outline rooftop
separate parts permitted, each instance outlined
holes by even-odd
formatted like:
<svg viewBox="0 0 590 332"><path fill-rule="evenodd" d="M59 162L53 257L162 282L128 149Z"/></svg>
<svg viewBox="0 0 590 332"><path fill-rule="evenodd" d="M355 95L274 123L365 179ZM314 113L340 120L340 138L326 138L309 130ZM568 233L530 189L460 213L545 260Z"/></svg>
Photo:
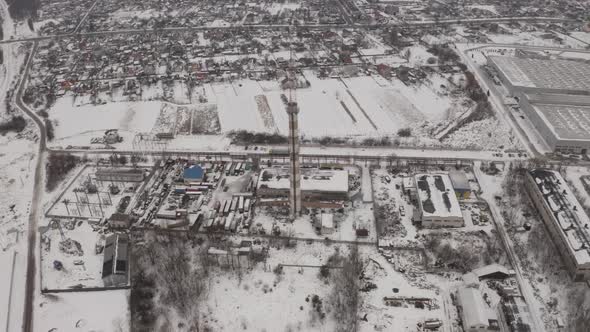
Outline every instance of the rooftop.
<svg viewBox="0 0 590 332"><path fill-rule="evenodd" d="M199 179L203 178L204 172L203 168L201 166L197 165L192 165L184 169L183 176L184 179Z"/></svg>
<svg viewBox="0 0 590 332"><path fill-rule="evenodd" d="M554 134L561 139L576 140L590 140L590 106L557 105L539 104L534 104L533 108L544 120L544 121Z"/></svg>
<svg viewBox="0 0 590 332"><path fill-rule="evenodd" d="M476 327L481 325L488 326L497 324L497 318L495 314L484 302L481 294L479 290L467 287L459 289L457 293L458 299L461 304L464 322L463 323L467 328Z"/></svg>
<svg viewBox="0 0 590 332"><path fill-rule="evenodd" d="M430 217L455 217L462 218L462 215L458 201L453 191L450 178L447 174L438 173L436 174L417 174L415 177L419 195L420 205L422 209L423 216Z"/></svg>
<svg viewBox="0 0 590 332"><path fill-rule="evenodd" d="M128 239L126 235L122 234L112 234L106 238L104 250L104 256L102 276L104 278L113 274L124 274L127 272L127 268L128 252L127 254Z"/></svg>
<svg viewBox="0 0 590 332"><path fill-rule="evenodd" d="M321 226L325 228L330 228L328 229L334 228L334 224L333 219L334 215L331 213L322 213L321 216Z"/></svg>
<svg viewBox="0 0 590 332"><path fill-rule="evenodd" d="M561 175L556 171L544 169L535 169L530 172L538 188L543 195L545 202L549 207L558 223L561 231L561 235L566 241L578 264L585 264L590 263L590 231L588 227L590 226L590 219Z"/></svg>
<svg viewBox="0 0 590 332"><path fill-rule="evenodd" d="M348 171L344 170L329 170L307 169L301 168L301 191L308 191L331 192L338 192L343 193L348 192ZM282 189L290 189L290 179L289 170L285 168L271 168L263 170L260 174L257 188Z"/></svg>
<svg viewBox="0 0 590 332"><path fill-rule="evenodd" d="M553 60L492 56L489 58L504 74L510 81L512 85L523 87L545 89L556 89L573 90L586 92L590 90L590 65L581 62L566 60Z"/></svg>
<svg viewBox="0 0 590 332"><path fill-rule="evenodd" d="M468 179L464 171L456 171L454 170L449 172L449 176L451 180L452 185L455 190L471 190L471 187Z"/></svg>

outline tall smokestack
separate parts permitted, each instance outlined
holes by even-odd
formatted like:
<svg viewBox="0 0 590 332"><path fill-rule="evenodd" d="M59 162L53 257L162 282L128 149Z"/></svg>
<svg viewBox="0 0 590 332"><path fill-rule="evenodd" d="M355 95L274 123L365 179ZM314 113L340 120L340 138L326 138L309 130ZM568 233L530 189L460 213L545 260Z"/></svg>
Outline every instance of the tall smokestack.
<svg viewBox="0 0 590 332"><path fill-rule="evenodd" d="M294 101L289 101L287 105L287 111L289 118L289 137L288 141L289 147L290 173L290 213L292 218L295 219L301 212L301 201L300 178L299 144L298 127L298 115L299 111L297 103Z"/></svg>

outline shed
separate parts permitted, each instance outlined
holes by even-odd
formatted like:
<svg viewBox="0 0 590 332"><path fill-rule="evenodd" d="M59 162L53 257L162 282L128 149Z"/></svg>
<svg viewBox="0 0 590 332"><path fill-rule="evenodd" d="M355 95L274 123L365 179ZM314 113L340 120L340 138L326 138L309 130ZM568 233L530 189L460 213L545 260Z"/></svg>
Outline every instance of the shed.
<svg viewBox="0 0 590 332"><path fill-rule="evenodd" d="M128 243L129 241L127 235L115 233L107 237L105 242L102 275L103 282L107 287L112 286L125 285L128 281Z"/></svg>
<svg viewBox="0 0 590 332"><path fill-rule="evenodd" d="M321 234L332 234L334 231L334 227L333 214L331 213L322 213L321 216Z"/></svg>
<svg viewBox="0 0 590 332"><path fill-rule="evenodd" d="M459 303L461 307L461 318L463 323L464 331L468 332L485 331L499 331L500 329L495 311L491 310L484 302L481 293L477 289L466 287L458 290L457 295Z"/></svg>
<svg viewBox="0 0 590 332"><path fill-rule="evenodd" d="M471 194L471 187L465 173L461 171L450 171L449 174L453 188L458 199L469 199Z"/></svg>
<svg viewBox="0 0 590 332"><path fill-rule="evenodd" d="M491 264L474 270L472 271L480 280L485 279L504 279L509 277L515 275L515 271L507 268L499 264Z"/></svg>

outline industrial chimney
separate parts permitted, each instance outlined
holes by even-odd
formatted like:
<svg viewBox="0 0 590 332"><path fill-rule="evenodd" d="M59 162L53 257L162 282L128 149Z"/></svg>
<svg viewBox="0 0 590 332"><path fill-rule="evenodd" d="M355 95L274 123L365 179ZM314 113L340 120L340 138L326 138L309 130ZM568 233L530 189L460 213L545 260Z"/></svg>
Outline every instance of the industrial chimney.
<svg viewBox="0 0 590 332"><path fill-rule="evenodd" d="M297 103L291 99L287 105L287 111L289 119L289 136L288 140L289 148L290 174L290 214L292 219L295 219L301 212L301 201L300 178L301 180L300 171L299 150L298 117L299 109Z"/></svg>

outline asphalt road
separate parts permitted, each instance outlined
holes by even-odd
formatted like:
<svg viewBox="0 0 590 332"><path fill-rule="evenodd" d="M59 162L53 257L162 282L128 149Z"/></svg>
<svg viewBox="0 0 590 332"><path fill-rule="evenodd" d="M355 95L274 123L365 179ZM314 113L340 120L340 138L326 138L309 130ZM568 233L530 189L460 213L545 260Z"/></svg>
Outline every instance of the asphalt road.
<svg viewBox="0 0 590 332"><path fill-rule="evenodd" d="M41 197L44 190L43 186L44 156L46 149L46 131L42 120L23 103L22 96L26 86L27 77L32 64L32 60L37 50L37 42L35 42L32 49L27 58L26 66L21 76L16 95L16 105L33 120L39 129L38 151L34 177L34 187L28 222L27 253L27 267L25 287L25 300L23 318L23 332L33 332L33 317L34 310L33 305L34 299L36 267L36 255L37 223L39 215Z"/></svg>

